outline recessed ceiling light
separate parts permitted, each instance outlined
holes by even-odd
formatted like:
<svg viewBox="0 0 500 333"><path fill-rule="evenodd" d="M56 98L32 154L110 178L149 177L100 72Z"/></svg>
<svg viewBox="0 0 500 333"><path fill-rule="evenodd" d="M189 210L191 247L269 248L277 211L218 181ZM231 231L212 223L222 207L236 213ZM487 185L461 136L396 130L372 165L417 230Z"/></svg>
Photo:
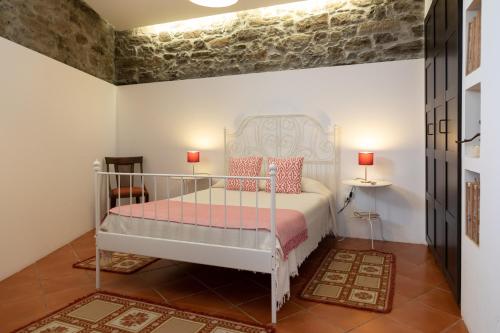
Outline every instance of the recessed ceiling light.
<svg viewBox="0 0 500 333"><path fill-rule="evenodd" d="M200 6L216 8L223 7L227 7L233 5L239 1L237 0L189 0L193 3Z"/></svg>

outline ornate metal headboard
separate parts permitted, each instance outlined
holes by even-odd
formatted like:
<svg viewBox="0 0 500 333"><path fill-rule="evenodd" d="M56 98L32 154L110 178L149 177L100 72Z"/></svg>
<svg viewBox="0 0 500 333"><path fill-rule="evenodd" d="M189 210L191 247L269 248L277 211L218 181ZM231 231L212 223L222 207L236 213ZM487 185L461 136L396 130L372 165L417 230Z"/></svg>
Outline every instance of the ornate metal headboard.
<svg viewBox="0 0 500 333"><path fill-rule="evenodd" d="M235 133L229 133L225 128L225 155L226 167L228 158L242 156L285 157L304 156L303 175L320 181L333 191L335 191L337 154L336 144L335 127L325 128L316 120L306 115L294 114L292 115L265 115L251 116L243 119Z"/></svg>

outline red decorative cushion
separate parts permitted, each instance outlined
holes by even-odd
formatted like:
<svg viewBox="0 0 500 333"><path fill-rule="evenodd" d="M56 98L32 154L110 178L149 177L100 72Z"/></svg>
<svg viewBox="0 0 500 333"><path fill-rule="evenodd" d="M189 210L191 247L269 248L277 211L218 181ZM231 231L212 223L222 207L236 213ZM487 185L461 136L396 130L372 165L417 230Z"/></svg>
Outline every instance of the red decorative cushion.
<svg viewBox="0 0 500 333"><path fill-rule="evenodd" d="M235 176L256 177L260 175L263 159L264 158L252 156L248 157L230 158L229 163L229 176ZM228 179L226 185L226 190L239 190L246 191L250 191L254 192L258 190L258 180L248 180L232 179Z"/></svg>
<svg viewBox="0 0 500 333"><path fill-rule="evenodd" d="M297 194L301 193L301 184L302 172L304 157L276 158L271 158L271 156L268 160L268 167L273 164L276 166L276 193L290 193ZM266 191L269 192L271 191L271 185L269 179L266 183ZM269 169L266 174L269 175Z"/></svg>

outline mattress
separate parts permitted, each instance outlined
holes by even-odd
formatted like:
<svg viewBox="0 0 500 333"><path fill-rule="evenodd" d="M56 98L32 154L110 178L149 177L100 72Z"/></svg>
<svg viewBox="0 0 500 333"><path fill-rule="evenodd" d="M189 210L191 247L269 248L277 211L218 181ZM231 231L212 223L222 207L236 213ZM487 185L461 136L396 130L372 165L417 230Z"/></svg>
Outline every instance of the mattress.
<svg viewBox="0 0 500 333"><path fill-rule="evenodd" d="M128 209L123 205L121 215L109 214L101 226L101 231L130 235L198 242L221 245L266 249L270 249L272 243L269 230L248 230L213 228L203 226L130 217L126 216ZM298 194L276 193L276 209L291 209L301 212L305 217L307 228L308 238L289 253L287 259L283 257L279 241L275 242L279 254L278 259L278 297L280 306L288 295L290 290L289 277L297 275L299 267L308 255L315 249L322 238L333 230L333 199L330 192L322 190L315 192L305 192ZM260 208L270 208L270 193L262 191L256 192L242 192L240 197L240 191L226 191L222 188L212 188L185 195L181 198L185 202L195 202L195 196L198 203L209 203L223 205L225 200L228 205L240 206L240 201L243 206L255 207L257 200ZM181 201L180 196L170 200Z"/></svg>

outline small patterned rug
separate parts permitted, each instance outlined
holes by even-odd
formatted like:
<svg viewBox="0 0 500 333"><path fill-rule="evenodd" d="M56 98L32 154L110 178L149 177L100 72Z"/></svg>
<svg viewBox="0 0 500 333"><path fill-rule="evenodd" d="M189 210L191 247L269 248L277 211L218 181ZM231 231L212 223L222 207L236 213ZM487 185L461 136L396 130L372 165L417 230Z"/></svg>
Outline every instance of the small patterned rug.
<svg viewBox="0 0 500 333"><path fill-rule="evenodd" d="M385 313L390 312L392 308L395 278L395 258L393 254L370 250L366 251L335 249L331 249L312 278L307 284L302 292L301 297L307 300Z"/></svg>
<svg viewBox="0 0 500 333"><path fill-rule="evenodd" d="M170 306L156 304L123 296L101 292L97 292L82 299L42 319L32 323L14 332L17 333L58 333L95 332L132 333L137 332L150 333L267 333L274 332L272 327L263 326L235 321L178 309Z"/></svg>
<svg viewBox="0 0 500 333"><path fill-rule="evenodd" d="M131 274L158 260L157 258L117 252L111 252L103 251L101 258L101 263L100 267L102 271L126 274ZM74 268L79 268L91 270L95 270L96 261L94 256L85 260L78 262L73 265Z"/></svg>

